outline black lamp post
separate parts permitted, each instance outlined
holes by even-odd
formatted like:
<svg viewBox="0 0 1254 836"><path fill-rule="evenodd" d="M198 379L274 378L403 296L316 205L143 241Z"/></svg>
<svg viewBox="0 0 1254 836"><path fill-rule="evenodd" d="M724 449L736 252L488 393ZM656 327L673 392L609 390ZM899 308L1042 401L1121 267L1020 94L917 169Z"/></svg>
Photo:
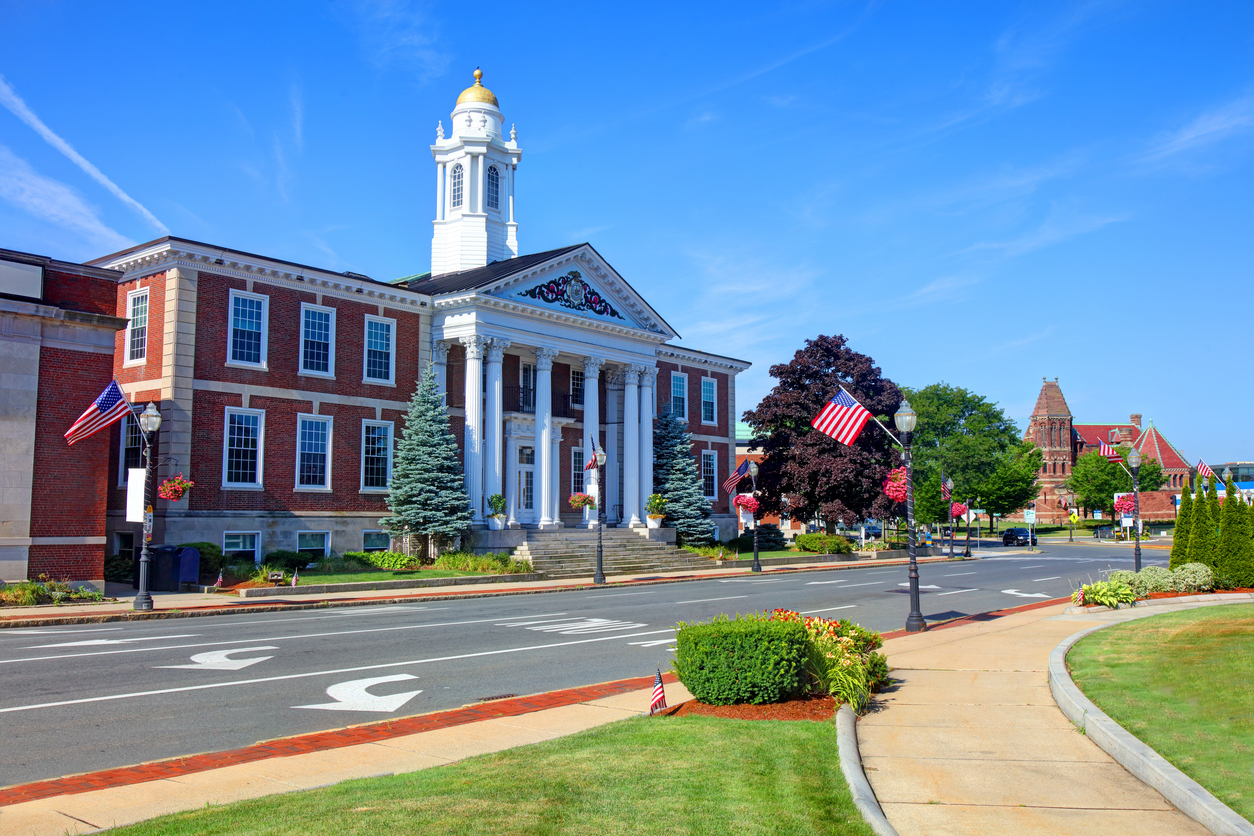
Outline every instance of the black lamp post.
<svg viewBox="0 0 1254 836"><path fill-rule="evenodd" d="M750 571L759 574L762 570L759 558L758 525L756 517L756 510L752 513L753 523L753 563ZM756 501L757 497L756 478L759 468L756 462L750 461L748 469L752 479L753 485L753 495Z"/></svg>
<svg viewBox="0 0 1254 836"><path fill-rule="evenodd" d="M950 531L949 544L949 557L951 560L954 556L954 542L955 528L953 514L952 510L953 506L952 495L954 484L952 477L948 477L945 484L951 497L947 503L948 507L949 531Z"/></svg>
<svg viewBox="0 0 1254 836"><path fill-rule="evenodd" d="M593 584L605 584L606 580L603 571L603 538L604 518L602 476L602 469L608 457L598 443L597 448L594 454L597 466L597 533L598 531L596 569L593 580Z"/></svg>
<svg viewBox="0 0 1254 836"><path fill-rule="evenodd" d="M144 448L145 471L143 488L145 521L144 522L143 543L140 560L139 591L133 602L133 611L150 611L155 607L148 587L150 558L148 541L152 531L152 518L149 514L149 486L152 480L151 473L153 461L152 450L152 438L160 427L162 418L154 403L150 402L137 419L141 432Z"/></svg>
<svg viewBox="0 0 1254 836"><path fill-rule="evenodd" d="M906 504L908 531L908 545L910 558L909 571L910 612L907 618L905 628L909 632L916 632L926 630L926 623L921 613L918 571L916 556L916 535L914 523L914 507L912 481L911 434L917 425L917 415L904 399L894 417L895 424L902 436L902 440L906 470L906 483L907 491Z"/></svg>
<svg viewBox="0 0 1254 836"><path fill-rule="evenodd" d="M1141 454L1134 446L1129 452L1127 461L1132 470L1134 502L1134 517L1133 524L1135 540L1134 553L1134 571L1138 573L1141 569L1141 555L1139 531L1139 470L1142 459Z"/></svg>

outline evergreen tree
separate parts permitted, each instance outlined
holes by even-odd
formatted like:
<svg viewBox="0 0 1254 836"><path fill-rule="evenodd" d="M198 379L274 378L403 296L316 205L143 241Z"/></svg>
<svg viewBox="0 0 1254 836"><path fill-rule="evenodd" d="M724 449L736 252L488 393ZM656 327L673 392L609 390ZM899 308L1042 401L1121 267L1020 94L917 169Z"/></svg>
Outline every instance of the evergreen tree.
<svg viewBox="0 0 1254 836"><path fill-rule="evenodd" d="M1232 580L1240 588L1254 588L1254 507L1240 498L1238 509L1243 538L1236 571Z"/></svg>
<svg viewBox="0 0 1254 836"><path fill-rule="evenodd" d="M1233 481L1229 478L1220 518L1216 564L1218 574L1226 586L1234 587L1243 585L1238 582L1238 576L1244 576L1242 561L1246 535L1240 497L1235 488Z"/></svg>
<svg viewBox="0 0 1254 836"><path fill-rule="evenodd" d="M1186 480L1177 514L1173 537L1173 543L1170 554L1170 568L1174 569L1188 562L1188 550L1191 528L1191 520L1193 504L1191 489Z"/></svg>
<svg viewBox="0 0 1254 836"><path fill-rule="evenodd" d="M667 500L664 525L676 529L679 542L696 545L708 544L713 541L710 502L704 495L700 476L692 452L692 443L687 427L667 410L656 421L654 431L654 488Z"/></svg>
<svg viewBox="0 0 1254 836"><path fill-rule="evenodd" d="M1202 563L1214 569L1217 546L1216 532L1210 511L1210 505L1200 481L1191 514L1188 554L1186 563Z"/></svg>
<svg viewBox="0 0 1254 836"><path fill-rule="evenodd" d="M387 502L392 515L378 522L394 536L417 535L427 537L428 555L433 557L469 528L473 518L465 489L462 464L458 446L449 426L447 409L438 391L433 371L429 365L411 399L404 429L398 443Z"/></svg>
<svg viewBox="0 0 1254 836"><path fill-rule="evenodd" d="M1212 525L1217 531L1221 516L1221 507L1218 496L1216 486L1216 476L1210 475L1208 482L1208 492L1207 497L1211 518Z"/></svg>

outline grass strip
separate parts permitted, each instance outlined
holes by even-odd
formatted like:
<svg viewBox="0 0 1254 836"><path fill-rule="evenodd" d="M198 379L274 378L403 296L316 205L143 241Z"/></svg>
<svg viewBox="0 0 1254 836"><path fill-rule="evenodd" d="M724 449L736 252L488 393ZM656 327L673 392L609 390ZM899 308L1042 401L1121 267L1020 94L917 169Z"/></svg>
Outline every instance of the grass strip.
<svg viewBox="0 0 1254 836"><path fill-rule="evenodd" d="M1246 819L1254 820L1254 689L1250 685L1254 678L1254 604L1235 604L1168 613L1103 629L1081 640L1069 653L1067 663L1077 687L1109 716Z"/></svg>
<svg viewBox="0 0 1254 836"><path fill-rule="evenodd" d="M316 585L336 583L348 583L402 580L419 580L477 575L486 574L477 572L431 569L420 570L388 570L321 573L313 570L301 571L298 585Z"/></svg>
<svg viewBox="0 0 1254 836"><path fill-rule="evenodd" d="M109 831L116 836L239 834L443 834L498 836L644 836L670 834L761 836L873 836L854 805L836 758L836 729L831 722L738 721L704 717L633 718L558 739L399 776L349 781L326 788L286 794L170 815Z"/></svg>

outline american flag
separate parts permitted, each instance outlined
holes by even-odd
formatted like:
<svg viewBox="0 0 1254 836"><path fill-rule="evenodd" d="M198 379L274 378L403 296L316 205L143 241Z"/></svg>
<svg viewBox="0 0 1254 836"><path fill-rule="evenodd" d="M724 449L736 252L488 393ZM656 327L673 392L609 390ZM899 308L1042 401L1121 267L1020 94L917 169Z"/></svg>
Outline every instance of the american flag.
<svg viewBox="0 0 1254 836"><path fill-rule="evenodd" d="M945 501L951 501L951 490L947 482L944 478L942 473L941 490L942 496Z"/></svg>
<svg viewBox="0 0 1254 836"><path fill-rule="evenodd" d="M749 462L747 459L741 463L722 485L724 493L732 493L740 482L748 473Z"/></svg>
<svg viewBox="0 0 1254 836"><path fill-rule="evenodd" d="M1215 473L1213 471L1204 461L1199 459L1197 467L1197 472L1200 477L1208 478L1215 477Z"/></svg>
<svg viewBox="0 0 1254 836"><path fill-rule="evenodd" d="M650 707L650 715L654 714L656 710L667 708L662 678L659 667L657 671Z"/></svg>
<svg viewBox="0 0 1254 836"><path fill-rule="evenodd" d="M70 445L82 440L109 426L131 412L131 405L121 390L116 381L112 381L93 403L75 422L65 434L65 438Z"/></svg>
<svg viewBox="0 0 1254 836"><path fill-rule="evenodd" d="M219 588L224 584L223 572L221 569L214 585L215 588Z"/></svg>
<svg viewBox="0 0 1254 836"><path fill-rule="evenodd" d="M589 461L585 465L583 470L586 471L596 468L597 464L597 460L595 452L598 448L595 438L594 439L590 434L591 448L594 454L589 457Z"/></svg>
<svg viewBox="0 0 1254 836"><path fill-rule="evenodd" d="M1112 462L1120 462L1124 459L1117 449L1112 447L1104 442L1099 442L1099 450L1100 454Z"/></svg>
<svg viewBox="0 0 1254 836"><path fill-rule="evenodd" d="M291 587L294 588L298 585L299 577L299 572L298 568L294 569L290 584Z"/></svg>
<svg viewBox="0 0 1254 836"><path fill-rule="evenodd" d="M838 393L829 401L812 421L812 426L825 434L846 445L852 445L872 414L841 387Z"/></svg>

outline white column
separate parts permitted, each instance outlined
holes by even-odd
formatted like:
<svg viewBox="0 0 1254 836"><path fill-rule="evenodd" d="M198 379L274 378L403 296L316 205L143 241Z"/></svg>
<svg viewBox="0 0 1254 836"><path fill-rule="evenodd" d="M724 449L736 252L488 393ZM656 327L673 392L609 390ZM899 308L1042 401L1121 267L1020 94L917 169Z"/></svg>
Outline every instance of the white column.
<svg viewBox="0 0 1254 836"><path fill-rule="evenodd" d="M436 220L445 220L445 172L446 164L442 162L437 165L436 214Z"/></svg>
<svg viewBox="0 0 1254 836"><path fill-rule="evenodd" d="M512 527L517 524L516 512L519 499L517 495L518 473L518 440L512 427L505 429L506 437L506 456L504 493L507 505L508 525Z"/></svg>
<svg viewBox="0 0 1254 836"><path fill-rule="evenodd" d="M558 353L554 349L538 348L535 350L536 362L536 469L539 485L539 523L541 527L554 527L553 505L551 501L555 487L552 483L553 468L550 462L554 429L552 405L551 372L553 359Z"/></svg>
<svg viewBox="0 0 1254 836"><path fill-rule="evenodd" d="M552 483L552 493L550 497L554 527L560 527L564 525L561 521L560 514L562 509L566 507L565 498L561 496L561 459L560 455L561 427L555 427L551 444L550 464Z"/></svg>
<svg viewBox="0 0 1254 836"><path fill-rule="evenodd" d="M638 385L641 367L636 365L629 365L624 372L624 414L623 418L624 442L623 519L632 527L639 527L642 523L640 501L640 445L639 418L640 410Z"/></svg>
<svg viewBox="0 0 1254 836"><path fill-rule="evenodd" d="M485 189L486 179L487 158L486 155L477 155L478 169L476 179L476 212L481 213L486 212L485 197L486 193Z"/></svg>
<svg viewBox="0 0 1254 836"><path fill-rule="evenodd" d="M464 434L465 456L464 464L465 484L474 524L483 524L483 475L482 414L482 355L485 339L478 335L460 337L460 341L465 347L466 360L465 369L465 425Z"/></svg>
<svg viewBox="0 0 1254 836"><path fill-rule="evenodd" d="M516 166L510 165L506 167L508 182L507 190L508 194L508 223L514 223L514 182L516 174Z"/></svg>
<svg viewBox="0 0 1254 836"><path fill-rule="evenodd" d="M438 393L442 394L447 394L447 369L448 345L440 340L433 343L433 372L435 377Z"/></svg>
<svg viewBox="0 0 1254 836"><path fill-rule="evenodd" d="M606 373L606 407L605 430L606 438L605 445L608 457L605 471L607 523L616 523L620 521L619 513L617 509L620 503L619 478L621 467L618 448L619 430L618 431L619 409L618 402L622 387L622 371L614 370Z"/></svg>
<svg viewBox="0 0 1254 836"><path fill-rule="evenodd" d="M599 376L604 360L596 357L585 357L583 365L584 377L583 434L581 445L585 450L584 460L585 464L595 458L596 445L599 441L600 418L599 413Z"/></svg>
<svg viewBox="0 0 1254 836"><path fill-rule="evenodd" d="M641 375L640 390L640 421L639 425L640 443L640 508L645 509L648 497L653 493L653 435L654 401L653 393L657 375L657 368L646 368Z"/></svg>
<svg viewBox="0 0 1254 836"><path fill-rule="evenodd" d="M502 371L503 351L510 346L508 341L493 339L485 351L487 384L484 444L486 452L486 460L484 494L488 497L502 492L503 473L504 467L501 437L503 410L503 394Z"/></svg>

